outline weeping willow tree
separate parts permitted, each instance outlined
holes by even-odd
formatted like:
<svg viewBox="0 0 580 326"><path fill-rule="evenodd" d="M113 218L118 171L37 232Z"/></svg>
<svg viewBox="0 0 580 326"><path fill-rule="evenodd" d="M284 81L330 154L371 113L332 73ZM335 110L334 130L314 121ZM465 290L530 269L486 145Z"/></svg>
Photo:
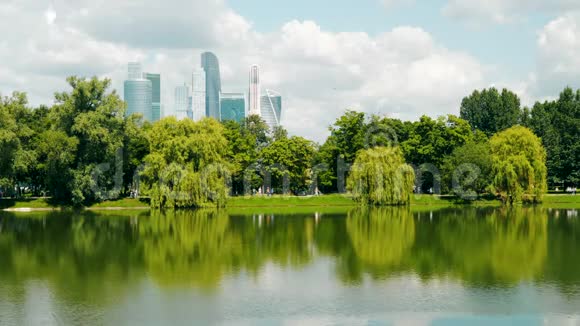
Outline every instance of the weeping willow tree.
<svg viewBox="0 0 580 326"><path fill-rule="evenodd" d="M348 190L352 192L354 200L366 204L379 206L384 205L404 205L409 204L415 179L415 174L413 168L405 163L401 150L397 147L378 147L361 151L357 155L357 156L347 181Z"/></svg>
<svg viewBox="0 0 580 326"><path fill-rule="evenodd" d="M229 168L224 158L227 142L223 134L223 126L213 119L205 119L197 122L187 119L179 121L171 117L155 123L148 134L150 146L150 153L145 159L145 166L141 174L144 188L151 199L151 205L155 208L184 208L223 207L226 203L228 191L228 183L230 179Z"/></svg>
<svg viewBox="0 0 580 326"><path fill-rule="evenodd" d="M501 197L503 202L509 205L525 202L532 203L537 203L542 201L543 194L547 191L547 181L546 152L540 140L533 132L526 128L521 126L516 126L497 134L490 139L491 155L492 159L493 187L496 193Z"/></svg>

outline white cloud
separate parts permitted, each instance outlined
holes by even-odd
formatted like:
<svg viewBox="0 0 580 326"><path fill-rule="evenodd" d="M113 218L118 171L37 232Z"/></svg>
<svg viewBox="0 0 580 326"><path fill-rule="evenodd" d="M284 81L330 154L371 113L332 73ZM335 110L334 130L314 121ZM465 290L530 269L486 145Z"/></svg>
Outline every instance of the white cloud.
<svg viewBox="0 0 580 326"><path fill-rule="evenodd" d="M464 20L473 23L480 23L491 22L503 24L516 22L525 19L525 15L531 12L548 12L557 13L569 10L580 9L580 1L574 0L553 0L549 1L541 0L449 0L443 8L443 13L447 16L457 19Z"/></svg>
<svg viewBox="0 0 580 326"><path fill-rule="evenodd" d="M449 113L458 113L460 99L475 88L486 86L486 68L468 54L448 49L419 27L401 26L377 35L358 32L328 32L312 21L290 21L271 33L261 33L254 30L251 23L230 9L220 0L202 1L168 0L159 5L158 1L62 0L54 2L53 13L58 12L58 19L45 20L46 7L33 0L14 0L0 5L0 28L8 31L26 21L27 28L17 30L0 41L0 61L4 63L0 85L2 93L15 89L28 91L33 103L51 103L53 92L67 89L63 79L70 74L107 76L113 79L113 85L121 92L127 61L141 60L145 71L162 73L163 101L167 110L172 107L174 87L188 81L193 67L199 65L199 54L206 50L213 50L220 58L224 91L245 91L250 64L260 63L263 87L279 91L283 96L283 124L293 133L323 141L328 125L348 108L389 115L405 119L413 119L423 114L434 116Z"/></svg>
<svg viewBox="0 0 580 326"><path fill-rule="evenodd" d="M52 6L50 6L45 12L45 18L48 25L53 25L57 17L56 12Z"/></svg>
<svg viewBox="0 0 580 326"><path fill-rule="evenodd" d="M580 58L577 53L580 53L580 14L576 13L572 13L563 15L547 23L538 34L537 44L538 50L538 58L537 71L533 77L532 84L534 93L540 97L548 95L554 96L566 86L580 88L580 83L577 78L580 74Z"/></svg>

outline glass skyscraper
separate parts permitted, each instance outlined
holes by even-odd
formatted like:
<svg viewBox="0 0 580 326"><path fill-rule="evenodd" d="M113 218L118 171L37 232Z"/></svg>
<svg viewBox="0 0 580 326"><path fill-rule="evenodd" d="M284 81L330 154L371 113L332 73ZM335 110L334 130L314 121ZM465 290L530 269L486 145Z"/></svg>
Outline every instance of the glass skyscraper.
<svg viewBox="0 0 580 326"><path fill-rule="evenodd" d="M161 83L160 78L161 80L160 74L144 73L143 77L146 79L151 81L152 85L152 121L154 122L160 120L161 116Z"/></svg>
<svg viewBox="0 0 580 326"><path fill-rule="evenodd" d="M192 108L191 112L192 116L191 118L196 121L200 120L206 116L206 75L204 69L200 68L196 68L193 72L192 77L192 94L191 92L192 100Z"/></svg>
<svg viewBox="0 0 580 326"><path fill-rule="evenodd" d="M210 52L206 52L201 55L201 66L205 72L206 85L205 89L206 93L206 116L219 120L220 118L219 109L220 103L221 81L219 65L219 61L215 54Z"/></svg>
<svg viewBox="0 0 580 326"><path fill-rule="evenodd" d="M220 121L233 120L239 122L243 122L245 118L245 102L246 102L244 93L220 93Z"/></svg>
<svg viewBox="0 0 580 326"><path fill-rule="evenodd" d="M190 88L188 85L186 85L175 87L175 105L174 112L175 116L178 120L182 120L188 118L189 118Z"/></svg>
<svg viewBox="0 0 580 326"><path fill-rule="evenodd" d="M145 121L153 121L152 100L152 95L153 89L151 80L143 78L141 71L141 67L139 63L133 62L128 64L128 79L124 83L124 99L127 105L126 115L137 114L141 114Z"/></svg>
<svg viewBox="0 0 580 326"><path fill-rule="evenodd" d="M276 126L280 126L282 110L282 100L281 96L277 92L270 90L266 90L266 95L261 97L261 116L272 131Z"/></svg>
<svg viewBox="0 0 580 326"><path fill-rule="evenodd" d="M257 65L253 65L250 70L249 81L249 109L248 115L256 115L261 116L261 111L260 107L261 103L260 86L259 67Z"/></svg>

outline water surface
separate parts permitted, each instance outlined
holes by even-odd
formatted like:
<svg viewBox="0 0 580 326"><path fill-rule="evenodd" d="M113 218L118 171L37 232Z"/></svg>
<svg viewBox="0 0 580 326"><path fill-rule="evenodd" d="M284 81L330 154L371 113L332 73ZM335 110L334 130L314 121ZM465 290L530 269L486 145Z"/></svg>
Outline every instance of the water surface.
<svg viewBox="0 0 580 326"><path fill-rule="evenodd" d="M358 209L336 213L308 212L276 214L258 212L194 211L168 212L60 213L0 214L0 325L203 325L212 324L257 325L459 325L507 325L580 324L580 218L577 210L512 209L447 209L429 212L414 212L407 209L384 208L371 210Z"/></svg>

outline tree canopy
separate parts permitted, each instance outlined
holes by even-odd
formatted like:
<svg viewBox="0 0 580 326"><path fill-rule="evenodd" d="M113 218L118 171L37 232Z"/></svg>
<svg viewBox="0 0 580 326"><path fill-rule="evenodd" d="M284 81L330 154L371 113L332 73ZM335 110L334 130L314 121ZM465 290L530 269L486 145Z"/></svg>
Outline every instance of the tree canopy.
<svg viewBox="0 0 580 326"><path fill-rule="evenodd" d="M503 201L511 204L525 202L540 202L544 193L547 191L547 184L546 153L539 138L533 134L531 130L521 126L515 126L493 136L490 141L490 146L492 162L492 172L494 176L493 183L496 193L500 195Z"/></svg>
<svg viewBox="0 0 580 326"><path fill-rule="evenodd" d="M481 130L489 136L508 128L518 123L521 117L520 99L516 94L504 88L501 93L494 87L480 91L476 90L469 96L464 98L461 103L460 112L461 118L467 120L474 129Z"/></svg>
<svg viewBox="0 0 580 326"><path fill-rule="evenodd" d="M410 197L413 191L415 175L413 168L405 163L401 150L397 147L376 147L376 148L360 151L356 159L348 179L348 188L352 192L354 199L364 204L377 205L402 205L410 203Z"/></svg>

